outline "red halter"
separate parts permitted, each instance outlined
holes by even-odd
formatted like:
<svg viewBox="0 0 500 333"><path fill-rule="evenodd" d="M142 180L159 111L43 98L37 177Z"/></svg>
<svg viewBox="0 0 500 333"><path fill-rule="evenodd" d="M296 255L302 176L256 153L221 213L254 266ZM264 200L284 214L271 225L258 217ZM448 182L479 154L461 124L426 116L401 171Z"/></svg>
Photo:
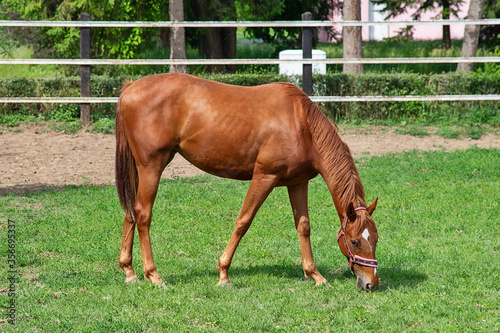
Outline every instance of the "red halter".
<svg viewBox="0 0 500 333"><path fill-rule="evenodd" d="M337 239L337 243L342 236L343 238L345 246L348 253L349 258L349 262L352 272L353 270L354 264L376 268L379 266L377 260L365 258L357 255L353 255L348 245L346 237L345 230L347 222L347 215L344 216L344 221L340 230ZM366 210L366 207L357 207L354 211L361 210Z"/></svg>

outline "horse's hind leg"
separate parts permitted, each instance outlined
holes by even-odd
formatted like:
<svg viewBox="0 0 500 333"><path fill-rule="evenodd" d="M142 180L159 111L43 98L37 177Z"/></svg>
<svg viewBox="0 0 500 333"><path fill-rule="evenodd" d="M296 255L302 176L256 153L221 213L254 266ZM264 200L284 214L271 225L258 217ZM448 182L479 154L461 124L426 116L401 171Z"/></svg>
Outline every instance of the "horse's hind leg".
<svg viewBox="0 0 500 333"><path fill-rule="evenodd" d="M173 153L167 156L159 157L149 160L147 164L138 165L139 186L138 187L136 203L134 208L142 255L143 261L144 277L156 284L162 283L161 279L154 263L150 238L150 230L153 204L156 197L162 171L173 157Z"/></svg>
<svg viewBox="0 0 500 333"><path fill-rule="evenodd" d="M126 278L125 283L133 283L139 280L133 270L132 263L132 253L133 241L135 230L135 223L129 214L126 214L124 222L123 230L121 247L119 261L119 267L125 272Z"/></svg>
<svg viewBox="0 0 500 333"><path fill-rule="evenodd" d="M136 202L134 209L135 211L136 221L135 223L130 215L126 214L124 222L119 262L119 267L125 271L127 283L133 283L139 280L134 272L132 265L132 254L133 242L136 224L138 222L139 235L143 257L147 256L147 260L143 260L144 266L145 277L156 283L161 283L161 279L156 271L152 256L152 252L149 237L149 229L151 222L151 215L153 203L156 196L161 173L167 164L172 160L174 153L170 153L163 157L163 162L150 163L147 168L142 167L138 168L140 182Z"/></svg>

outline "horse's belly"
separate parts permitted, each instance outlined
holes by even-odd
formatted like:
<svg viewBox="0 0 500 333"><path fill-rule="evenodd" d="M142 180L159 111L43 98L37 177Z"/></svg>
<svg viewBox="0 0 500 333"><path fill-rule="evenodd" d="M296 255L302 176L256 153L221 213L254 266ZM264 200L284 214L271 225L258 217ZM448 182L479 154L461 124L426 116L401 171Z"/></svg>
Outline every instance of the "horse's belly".
<svg viewBox="0 0 500 333"><path fill-rule="evenodd" d="M198 153L182 150L178 152L187 160L199 169L216 176L227 178L243 180L251 180L255 167L255 163L250 163L247 161L239 159L237 154L230 158L216 154L207 154L207 151Z"/></svg>

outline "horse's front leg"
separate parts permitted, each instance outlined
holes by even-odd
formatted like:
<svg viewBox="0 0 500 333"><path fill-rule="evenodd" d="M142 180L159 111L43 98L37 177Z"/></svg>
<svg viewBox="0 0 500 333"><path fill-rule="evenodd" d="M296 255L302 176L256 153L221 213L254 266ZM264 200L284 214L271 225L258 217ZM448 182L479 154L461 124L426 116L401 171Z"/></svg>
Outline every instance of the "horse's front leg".
<svg viewBox="0 0 500 333"><path fill-rule="evenodd" d="M249 228L257 212L262 204L279 181L279 177L276 175L262 174L254 174L248 191L240 212L236 220L234 231L226 248L218 262L217 268L220 273L220 277L217 286L229 285L228 271L235 251L240 241Z"/></svg>
<svg viewBox="0 0 500 333"><path fill-rule="evenodd" d="M294 216L295 224L298 233L301 252L303 269L306 277L311 277L315 281L317 285L323 284L327 282L325 278L319 273L313 258L312 250L310 240L310 227L307 198L308 194L308 182L293 186L289 186L288 189L289 195Z"/></svg>

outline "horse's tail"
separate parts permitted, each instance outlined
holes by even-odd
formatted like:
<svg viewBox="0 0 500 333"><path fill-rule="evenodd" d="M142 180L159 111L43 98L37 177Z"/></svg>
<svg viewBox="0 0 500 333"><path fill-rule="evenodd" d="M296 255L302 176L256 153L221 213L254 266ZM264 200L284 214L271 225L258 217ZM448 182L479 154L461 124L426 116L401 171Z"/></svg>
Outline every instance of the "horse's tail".
<svg viewBox="0 0 500 333"><path fill-rule="evenodd" d="M136 163L124 130L120 108L123 92L128 84L126 84L122 90L122 92L116 106L116 119L115 124L116 146L115 171L116 186L120 203L126 214L135 222L134 210L134 206L136 199L138 184L138 176Z"/></svg>

